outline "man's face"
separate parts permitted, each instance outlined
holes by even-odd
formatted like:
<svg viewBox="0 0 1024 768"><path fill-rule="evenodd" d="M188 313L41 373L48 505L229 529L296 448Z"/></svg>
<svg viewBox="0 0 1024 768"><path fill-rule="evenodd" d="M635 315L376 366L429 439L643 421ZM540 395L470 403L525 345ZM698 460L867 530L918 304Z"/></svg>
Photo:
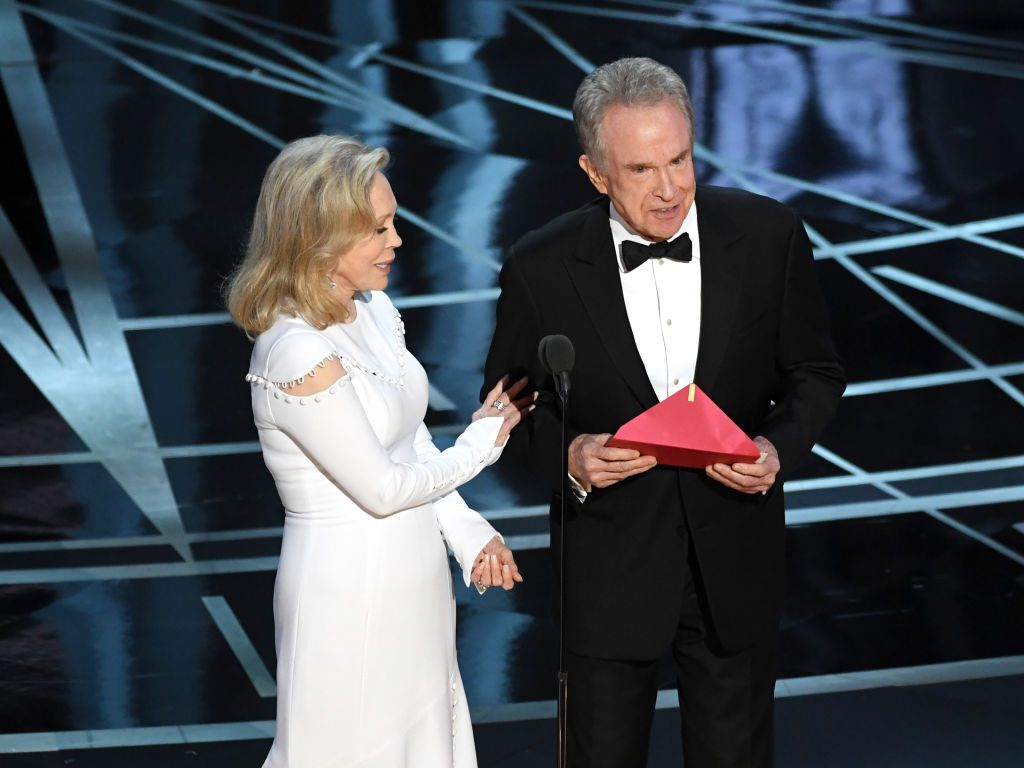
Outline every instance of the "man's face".
<svg viewBox="0 0 1024 768"><path fill-rule="evenodd" d="M582 154L579 163L598 191L608 195L620 215L638 234L651 241L662 241L671 237L678 231L694 199L696 187L692 159L692 139L687 120L678 105L672 100L665 100L652 105L614 105L605 110L601 126L605 154L601 165Z"/></svg>

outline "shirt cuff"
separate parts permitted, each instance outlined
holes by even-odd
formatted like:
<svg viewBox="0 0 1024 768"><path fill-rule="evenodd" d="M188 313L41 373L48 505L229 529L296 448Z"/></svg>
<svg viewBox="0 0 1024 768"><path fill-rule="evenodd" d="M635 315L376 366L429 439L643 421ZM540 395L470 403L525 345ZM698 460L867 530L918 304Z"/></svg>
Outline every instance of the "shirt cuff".
<svg viewBox="0 0 1024 768"><path fill-rule="evenodd" d="M579 503L584 503L588 497L588 493L576 479L571 474L568 475L568 479L571 491Z"/></svg>

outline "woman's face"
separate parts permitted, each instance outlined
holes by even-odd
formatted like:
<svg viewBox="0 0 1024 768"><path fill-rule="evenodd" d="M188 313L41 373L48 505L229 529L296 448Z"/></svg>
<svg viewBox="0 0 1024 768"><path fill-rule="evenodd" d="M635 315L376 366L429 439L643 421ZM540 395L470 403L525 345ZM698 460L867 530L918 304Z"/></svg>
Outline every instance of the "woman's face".
<svg viewBox="0 0 1024 768"><path fill-rule="evenodd" d="M363 239L339 257L337 266L330 277L336 284L336 291L347 300L357 291L384 290L387 286L391 265L396 256L395 251L402 243L394 225L397 202L387 178L378 171L373 178L370 191L370 201L375 218L375 228Z"/></svg>

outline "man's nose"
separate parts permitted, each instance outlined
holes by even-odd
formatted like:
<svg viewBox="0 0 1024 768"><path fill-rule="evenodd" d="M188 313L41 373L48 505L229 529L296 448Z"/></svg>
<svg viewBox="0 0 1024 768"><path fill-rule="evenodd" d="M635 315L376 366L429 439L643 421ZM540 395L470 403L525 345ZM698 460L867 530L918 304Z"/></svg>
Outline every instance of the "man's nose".
<svg viewBox="0 0 1024 768"><path fill-rule="evenodd" d="M655 179L655 186L652 192L658 198L666 201L671 200L675 196L677 188L669 169L661 169L657 171Z"/></svg>

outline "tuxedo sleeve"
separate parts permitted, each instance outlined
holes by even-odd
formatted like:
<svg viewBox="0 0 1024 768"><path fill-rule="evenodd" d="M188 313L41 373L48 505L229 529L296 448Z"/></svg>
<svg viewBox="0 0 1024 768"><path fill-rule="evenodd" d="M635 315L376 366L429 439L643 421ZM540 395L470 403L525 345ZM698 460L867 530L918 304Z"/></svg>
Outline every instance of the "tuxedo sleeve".
<svg viewBox="0 0 1024 768"><path fill-rule="evenodd" d="M781 313L776 342L776 363L779 379L772 397L775 404L758 430L775 445L780 457L781 479L785 480L808 453L835 411L846 385L845 374L833 344L825 301L816 277L812 250L802 222L794 212L786 256Z"/></svg>
<svg viewBox="0 0 1024 768"><path fill-rule="evenodd" d="M506 449L518 462L526 464L549 484L552 491L561 492L561 405L555 392L553 378L542 368L537 355L538 345L545 332L536 294L537 286L528 280L514 248L511 248L499 276L500 294L497 305L495 330L486 360L484 384L480 396L482 400L498 380L508 374L512 382L525 375L529 378L529 389L540 392L535 408L513 431ZM571 442L576 434L567 423L567 439Z"/></svg>

